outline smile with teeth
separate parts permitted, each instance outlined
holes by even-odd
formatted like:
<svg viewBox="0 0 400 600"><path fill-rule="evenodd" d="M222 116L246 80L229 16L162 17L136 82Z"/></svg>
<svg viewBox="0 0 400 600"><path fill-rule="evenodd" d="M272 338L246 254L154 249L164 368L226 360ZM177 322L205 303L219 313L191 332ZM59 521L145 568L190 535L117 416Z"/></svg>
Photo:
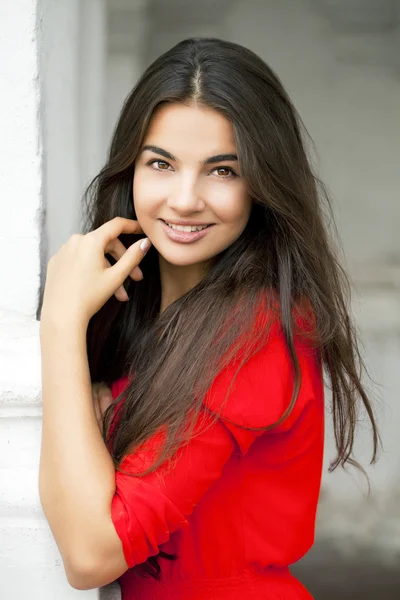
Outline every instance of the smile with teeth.
<svg viewBox="0 0 400 600"><path fill-rule="evenodd" d="M184 226L172 224L168 222L164 222L171 228L180 231L189 232L200 231L210 226L209 225L193 226Z"/></svg>

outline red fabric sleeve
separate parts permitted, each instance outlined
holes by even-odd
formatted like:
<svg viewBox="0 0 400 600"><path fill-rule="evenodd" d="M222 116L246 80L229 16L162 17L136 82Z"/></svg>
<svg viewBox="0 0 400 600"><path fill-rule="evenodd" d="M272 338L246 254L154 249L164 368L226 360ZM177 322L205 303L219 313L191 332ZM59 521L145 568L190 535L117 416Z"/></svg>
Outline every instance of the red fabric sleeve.
<svg viewBox="0 0 400 600"><path fill-rule="evenodd" d="M289 404L292 395L293 381L288 355L281 335L275 331L270 337L268 343L240 369L233 389L222 413L222 418L216 421L209 412L217 409L231 380L232 370L227 368L215 379L204 401L204 413L201 423L202 432L194 438L173 457L173 467L171 471L169 460L152 473L139 478L116 472L116 490L112 503L112 519L123 546L124 555L129 568L140 563L159 552L159 546L168 540L172 532L188 525L187 517L210 487L221 476L224 466L237 447L245 455L255 439L265 432L246 430L241 426L266 426L277 421ZM319 369L313 353L306 353L298 346L303 379L300 396L289 418L285 420L285 427L289 427L301 413L306 403L312 399L315 385L320 389ZM161 431L147 441L143 448L125 457L121 465L122 469L128 472L137 472L152 463L154 449L161 440ZM113 383L112 391L115 398L129 382L126 378ZM236 424L227 423L224 418L232 419ZM203 426L213 424L203 431Z"/></svg>
<svg viewBox="0 0 400 600"><path fill-rule="evenodd" d="M219 412L225 425L231 432L243 455L247 453L255 438L264 433L243 429L243 427L267 427L274 424L283 416L291 401L294 389L294 374L283 332L277 320L272 325L267 342L243 366L237 374L224 405L224 399L238 366L238 362L233 361L230 367L223 370L219 373L204 400L205 406L213 412ZM295 338L295 347L301 375L301 387L295 404L290 414L274 431L288 430L299 417L310 400L317 398L321 401L323 397L323 385L321 364L318 352L305 338L298 335ZM232 424L224 419L234 422Z"/></svg>
<svg viewBox="0 0 400 600"><path fill-rule="evenodd" d="M159 552L159 545L166 542L172 532L188 525L187 516L191 514L196 504L215 480L220 477L224 466L234 450L234 442L228 431L221 422L217 422L195 438L186 446L180 449L172 459L174 464L172 471L169 459L155 471L142 477L136 477L116 472L116 490L112 503L112 519L123 546L124 554L127 564L131 567L144 561L149 557ZM152 448L162 437L157 433L147 444L147 450L137 452L126 457L120 467L127 472L139 472L152 462ZM206 416L211 422L211 416Z"/></svg>

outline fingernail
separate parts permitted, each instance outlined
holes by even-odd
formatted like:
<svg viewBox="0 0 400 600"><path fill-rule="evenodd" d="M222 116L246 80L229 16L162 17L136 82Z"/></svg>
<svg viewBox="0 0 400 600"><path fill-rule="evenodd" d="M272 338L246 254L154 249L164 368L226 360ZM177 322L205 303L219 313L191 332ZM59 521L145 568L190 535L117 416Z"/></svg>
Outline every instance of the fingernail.
<svg viewBox="0 0 400 600"><path fill-rule="evenodd" d="M150 238L144 238L140 244L140 246L141 250L145 253L148 251L151 246L151 241L148 239Z"/></svg>

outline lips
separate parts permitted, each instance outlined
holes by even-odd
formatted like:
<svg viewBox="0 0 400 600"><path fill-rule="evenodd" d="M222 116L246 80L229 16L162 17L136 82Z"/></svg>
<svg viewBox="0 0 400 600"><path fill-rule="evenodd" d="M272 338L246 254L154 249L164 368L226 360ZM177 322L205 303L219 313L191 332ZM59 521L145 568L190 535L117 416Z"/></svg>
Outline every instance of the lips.
<svg viewBox="0 0 400 600"><path fill-rule="evenodd" d="M166 222L160 219L164 231L170 240L182 243L189 243L194 242L204 237L215 225L210 225L205 228L201 230L188 232L184 231L179 231L170 227Z"/></svg>

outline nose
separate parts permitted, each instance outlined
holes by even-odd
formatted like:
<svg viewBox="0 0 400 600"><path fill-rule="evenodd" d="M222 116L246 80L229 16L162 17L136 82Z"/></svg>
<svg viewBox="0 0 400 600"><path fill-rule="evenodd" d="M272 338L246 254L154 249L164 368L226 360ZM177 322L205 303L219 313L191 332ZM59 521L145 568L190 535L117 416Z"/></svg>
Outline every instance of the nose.
<svg viewBox="0 0 400 600"><path fill-rule="evenodd" d="M168 206L175 211L177 214L186 215L204 210L205 205L204 201L199 193L199 188L197 180L194 175L187 175L176 178L175 185L168 197Z"/></svg>

